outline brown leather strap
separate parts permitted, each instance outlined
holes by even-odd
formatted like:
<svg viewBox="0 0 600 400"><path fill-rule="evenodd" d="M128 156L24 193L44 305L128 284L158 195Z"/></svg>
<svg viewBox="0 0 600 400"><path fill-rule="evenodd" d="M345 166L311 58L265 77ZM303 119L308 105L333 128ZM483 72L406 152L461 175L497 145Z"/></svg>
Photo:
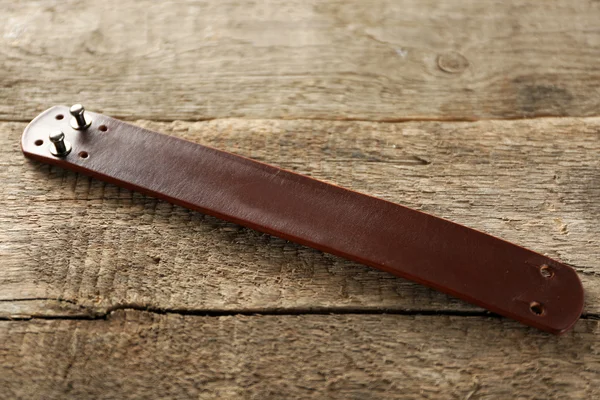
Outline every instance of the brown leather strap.
<svg viewBox="0 0 600 400"><path fill-rule="evenodd" d="M87 113L92 121L90 129L80 131L72 129L67 119L56 119L57 115L69 116L69 108L57 106L46 111L32 121L23 134L22 149L26 156L75 171L189 208L371 266L434 288L518 321L554 333L561 333L573 326L581 314L583 306L583 291L579 278L573 269L557 261L478 231L405 207L329 184L229 153L140 128L99 114ZM66 157L53 156L48 147L48 134L57 128L62 130L73 149Z"/></svg>

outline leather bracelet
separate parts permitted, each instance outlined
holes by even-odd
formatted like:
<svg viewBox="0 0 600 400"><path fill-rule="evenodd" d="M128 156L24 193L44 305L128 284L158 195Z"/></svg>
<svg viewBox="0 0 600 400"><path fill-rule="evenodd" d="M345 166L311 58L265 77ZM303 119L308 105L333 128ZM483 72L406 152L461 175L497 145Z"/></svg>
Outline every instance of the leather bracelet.
<svg viewBox="0 0 600 400"><path fill-rule="evenodd" d="M563 333L574 325L583 310L583 289L576 272L563 263L486 234L419 211L359 193L230 153L137 127L100 114L86 113L80 105L71 107L55 106L36 117L25 129L22 139L22 150L27 157L71 170L226 220L349 259L431 287L520 322L556 334Z"/></svg>

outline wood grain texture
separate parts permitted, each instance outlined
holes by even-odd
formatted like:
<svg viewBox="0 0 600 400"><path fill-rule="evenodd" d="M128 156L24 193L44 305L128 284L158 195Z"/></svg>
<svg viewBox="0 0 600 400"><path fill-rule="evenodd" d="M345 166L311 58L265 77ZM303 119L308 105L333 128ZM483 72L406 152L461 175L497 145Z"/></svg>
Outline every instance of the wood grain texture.
<svg viewBox="0 0 600 400"><path fill-rule="evenodd" d="M600 4L596 1L453 1L274 0L257 2L235 1L194 1L110 0L51 2L2 0L0 18L3 34L0 38L0 120L27 120L52 104L80 102L112 116L161 120L198 120L227 117L385 120L517 118L543 116L596 116L600 107Z"/></svg>
<svg viewBox="0 0 600 400"><path fill-rule="evenodd" d="M366 315L239 316L215 317L164 315L133 311L119 312L109 315L108 320L86 321L0 321L0 398L38 399L41 393L45 399L131 399L154 398L239 399L501 399L592 399L600 397L600 347L596 339L600 333L599 321L585 320L564 337L556 337L520 326L515 322L493 318L430 316Z"/></svg>
<svg viewBox="0 0 600 400"><path fill-rule="evenodd" d="M372 311L415 312L477 312L481 310L455 299L367 267L209 217L56 168L30 161L21 156L18 142L25 123L2 123L0 145L9 151L1 152L0 231L2 269L0 284L0 317L25 318L32 316L77 316L95 318L116 309L127 307L188 312L325 312ZM573 119L563 118L516 121L387 123L224 119L204 122L137 122L142 126L257 159L437 215L501 237L574 265L580 275L586 292L585 314L600 314L600 248L596 245L600 232L600 118Z"/></svg>
<svg viewBox="0 0 600 400"><path fill-rule="evenodd" d="M204 398L251 399L309 398L372 399L600 399L600 245L600 117L600 74L600 1L355 0L173 1L132 0L46 1L0 0L0 122L0 171L0 399ZM501 318L487 316L481 309L384 273L84 177L24 159L18 146L25 122L53 104L80 102L93 110L137 122L142 126L236 153L429 212L509 240L574 265L587 292L584 318L564 337L554 337ZM397 123L408 120L516 119L545 116L570 117L509 121Z"/></svg>

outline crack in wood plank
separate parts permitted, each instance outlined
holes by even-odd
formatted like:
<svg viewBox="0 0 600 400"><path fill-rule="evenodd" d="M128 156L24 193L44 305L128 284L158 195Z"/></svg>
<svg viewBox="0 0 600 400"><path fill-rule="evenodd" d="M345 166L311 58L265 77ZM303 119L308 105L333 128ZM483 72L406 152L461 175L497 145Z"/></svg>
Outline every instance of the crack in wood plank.
<svg viewBox="0 0 600 400"><path fill-rule="evenodd" d="M0 300L0 320L8 320L13 321L22 320L26 321L34 319L49 320L63 319L68 320L87 320L106 319L116 312L127 310L140 311L157 314L170 314L205 317L217 317L243 315L248 316L263 316L270 315L275 316L312 315L393 315L416 316L441 316L503 318L500 316L485 310L417 310L407 310L327 307L274 309L263 308L255 309L191 309L157 308L150 305L127 303L129 304L116 304L109 307L94 307L79 305L70 300L46 298L17 298ZM595 320L600 319L600 313L583 313L580 319L584 320L588 319ZM19 304L33 302L33 306ZM68 303L56 307L55 303ZM47 313L38 313L43 308ZM8 303L8 307L3 306L2 302ZM28 309L32 310L31 314L26 313ZM48 306L53 305L54 309Z"/></svg>

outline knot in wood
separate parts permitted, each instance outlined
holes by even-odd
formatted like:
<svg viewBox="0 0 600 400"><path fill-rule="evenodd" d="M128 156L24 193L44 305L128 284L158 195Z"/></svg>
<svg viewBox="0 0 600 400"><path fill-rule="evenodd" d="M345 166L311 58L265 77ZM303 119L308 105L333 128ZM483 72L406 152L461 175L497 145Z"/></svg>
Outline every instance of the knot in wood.
<svg viewBox="0 0 600 400"><path fill-rule="evenodd" d="M469 64L468 60L464 56L459 53L455 52L448 52L438 56L437 61L438 66L442 71L453 74L457 74L462 72L468 68Z"/></svg>

